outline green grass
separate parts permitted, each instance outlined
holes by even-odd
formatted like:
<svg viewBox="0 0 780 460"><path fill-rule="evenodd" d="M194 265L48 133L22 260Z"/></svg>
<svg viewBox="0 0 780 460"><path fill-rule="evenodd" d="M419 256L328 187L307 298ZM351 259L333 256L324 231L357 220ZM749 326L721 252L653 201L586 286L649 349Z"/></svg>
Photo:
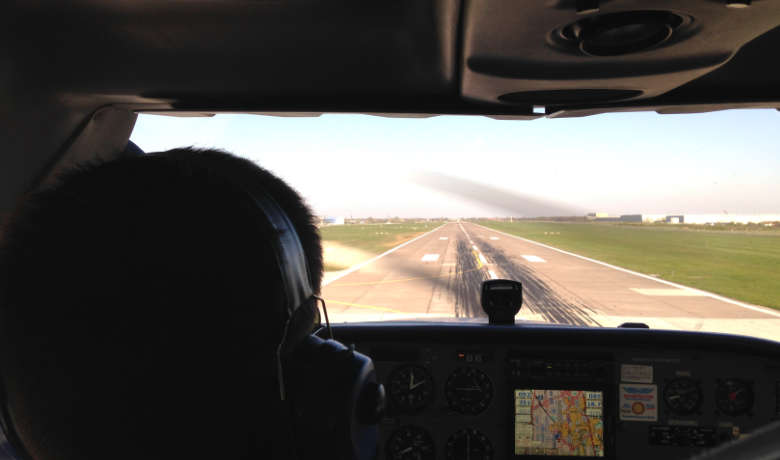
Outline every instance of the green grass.
<svg viewBox="0 0 780 460"><path fill-rule="evenodd" d="M680 228L669 226L602 224L597 223L505 222L483 220L478 222L488 227L646 274L751 303L780 309L780 232L730 232Z"/></svg>
<svg viewBox="0 0 780 460"><path fill-rule="evenodd" d="M443 222L432 222L382 224L354 224L327 226L319 228L323 241L332 241L344 246L360 250L373 255L377 255L419 235L440 226ZM330 264L325 260L325 270L339 270L347 267Z"/></svg>

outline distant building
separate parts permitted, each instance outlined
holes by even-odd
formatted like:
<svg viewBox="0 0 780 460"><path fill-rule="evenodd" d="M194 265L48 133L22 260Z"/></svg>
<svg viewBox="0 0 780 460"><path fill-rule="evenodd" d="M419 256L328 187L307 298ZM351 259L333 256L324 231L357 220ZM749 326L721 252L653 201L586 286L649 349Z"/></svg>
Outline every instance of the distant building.
<svg viewBox="0 0 780 460"><path fill-rule="evenodd" d="M586 220L605 221L611 221L619 219L615 217L610 217L608 213L604 212L593 212L586 214Z"/></svg>
<svg viewBox="0 0 780 460"><path fill-rule="evenodd" d="M611 217L606 213L599 213L593 212L586 214L585 219L589 221L604 222L664 223L673 224L701 224L705 225L722 224L758 224L769 227L780 224L780 214L730 214L726 213L716 214L626 214L619 217Z"/></svg>
<svg viewBox="0 0 780 460"><path fill-rule="evenodd" d="M327 216L322 219L323 224L326 225L344 225L345 223L345 218L343 217L335 217Z"/></svg>
<svg viewBox="0 0 780 460"><path fill-rule="evenodd" d="M668 215L664 218L666 223L677 224L685 223L685 216L683 215Z"/></svg>
<svg viewBox="0 0 780 460"><path fill-rule="evenodd" d="M642 214L642 219L644 223L650 223L665 222L666 215L664 214Z"/></svg>
<svg viewBox="0 0 780 460"><path fill-rule="evenodd" d="M685 223L698 224L713 224L722 223L745 224L758 224L770 222L776 222L780 221L780 214L733 214L722 213L718 214L685 214Z"/></svg>

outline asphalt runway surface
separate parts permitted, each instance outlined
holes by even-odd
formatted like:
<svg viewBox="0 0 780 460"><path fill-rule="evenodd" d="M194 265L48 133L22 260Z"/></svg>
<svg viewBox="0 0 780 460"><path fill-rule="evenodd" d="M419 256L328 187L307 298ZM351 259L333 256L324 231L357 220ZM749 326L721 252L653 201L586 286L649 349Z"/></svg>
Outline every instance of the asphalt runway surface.
<svg viewBox="0 0 780 460"><path fill-rule="evenodd" d="M780 339L780 312L762 307L748 304L650 277L467 222L451 222L420 236L378 257L343 272L327 274L323 294L332 321L423 320L460 319L478 321L486 316L480 305L480 289L483 280L494 278L515 279L523 284L523 306L516 320L586 326L614 327L626 322L643 322L652 328L713 331Z"/></svg>

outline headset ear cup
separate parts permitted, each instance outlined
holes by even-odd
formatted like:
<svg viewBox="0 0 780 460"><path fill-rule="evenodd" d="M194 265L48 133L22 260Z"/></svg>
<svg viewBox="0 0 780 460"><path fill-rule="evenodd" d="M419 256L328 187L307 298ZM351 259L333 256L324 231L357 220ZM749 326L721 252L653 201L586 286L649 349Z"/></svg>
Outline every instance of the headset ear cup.
<svg viewBox="0 0 780 460"><path fill-rule="evenodd" d="M290 367L290 392L295 421L298 458L302 460L329 458L344 460L366 460L375 458L378 438L378 422L384 407L384 390L377 381L373 363L370 358L334 340L324 340L314 335L308 335L293 354Z"/></svg>

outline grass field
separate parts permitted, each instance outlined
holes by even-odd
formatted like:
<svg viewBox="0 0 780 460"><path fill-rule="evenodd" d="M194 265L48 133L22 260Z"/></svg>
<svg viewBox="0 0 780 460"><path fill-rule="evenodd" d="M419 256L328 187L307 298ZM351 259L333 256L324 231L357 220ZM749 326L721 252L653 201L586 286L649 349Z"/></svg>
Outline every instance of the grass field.
<svg viewBox="0 0 780 460"><path fill-rule="evenodd" d="M488 227L646 274L747 302L780 309L780 232L732 232L697 230L667 226L622 225L590 223L513 222L485 221L478 222Z"/></svg>
<svg viewBox="0 0 780 460"><path fill-rule="evenodd" d="M319 229L324 245L331 243L354 250L369 256L377 255L419 235L440 226L443 222L424 222L418 223L370 224L355 224L326 226ZM328 259L328 251L326 251L325 264L325 271L349 268L343 262Z"/></svg>

